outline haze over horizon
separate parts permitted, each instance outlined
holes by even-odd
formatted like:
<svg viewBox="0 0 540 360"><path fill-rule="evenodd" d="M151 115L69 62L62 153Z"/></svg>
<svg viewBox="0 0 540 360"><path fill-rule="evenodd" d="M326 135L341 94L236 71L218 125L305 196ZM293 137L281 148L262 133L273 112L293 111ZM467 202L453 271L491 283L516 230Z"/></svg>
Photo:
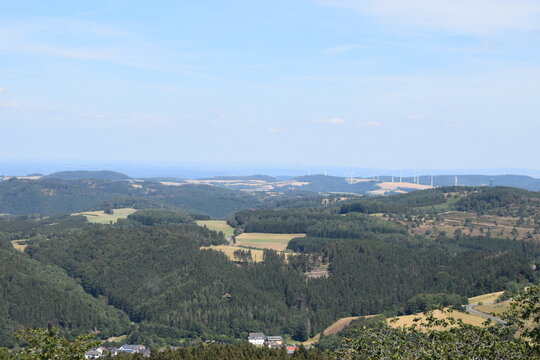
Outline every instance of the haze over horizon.
<svg viewBox="0 0 540 360"><path fill-rule="evenodd" d="M245 164L261 169L269 167L339 167L389 169L531 169L538 175L537 163L540 103L537 99L540 88L540 2L531 0L416 0L405 2L390 0L211 1L203 3L136 3L123 0L85 3L65 1L43 1L2 2L0 30L0 163L116 163Z"/></svg>

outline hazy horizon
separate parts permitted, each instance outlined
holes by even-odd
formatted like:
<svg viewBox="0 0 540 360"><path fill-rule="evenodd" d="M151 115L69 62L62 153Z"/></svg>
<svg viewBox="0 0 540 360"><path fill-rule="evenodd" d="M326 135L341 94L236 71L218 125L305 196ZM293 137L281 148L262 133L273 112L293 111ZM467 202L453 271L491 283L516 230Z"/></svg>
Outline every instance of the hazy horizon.
<svg viewBox="0 0 540 360"><path fill-rule="evenodd" d="M438 175L484 175L488 176L507 175L521 175L540 178L540 170L534 169L502 168L438 169L406 169L365 168L350 166L324 166L309 164L296 166L280 164L265 165L230 163L190 163L112 162L89 162L81 161L59 162L8 162L0 160L0 176L23 176L34 173L40 173L45 175L60 171L99 171L103 170L120 172L134 178L158 177L198 178L216 176L242 176L257 175L280 176L295 176L327 174L331 176L346 177L352 173L354 177L393 176L399 177L400 173L403 177Z"/></svg>

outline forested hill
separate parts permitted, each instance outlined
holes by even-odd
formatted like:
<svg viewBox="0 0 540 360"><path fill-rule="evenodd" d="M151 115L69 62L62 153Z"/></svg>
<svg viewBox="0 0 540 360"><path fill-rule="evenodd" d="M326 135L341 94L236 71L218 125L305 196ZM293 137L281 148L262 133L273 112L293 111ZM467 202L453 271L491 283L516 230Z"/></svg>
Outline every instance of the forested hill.
<svg viewBox="0 0 540 360"><path fill-rule="evenodd" d="M412 214L439 213L453 211L473 212L479 214L488 214L514 216L520 217L527 216L535 216L540 213L540 193L509 187L474 187L452 186L450 187L443 187L385 197L376 197L357 199L346 202L339 206L341 213L357 212L371 214L377 213Z"/></svg>
<svg viewBox="0 0 540 360"><path fill-rule="evenodd" d="M105 334L112 329L126 330L129 342L152 346L183 345L205 341L234 342L252 332L282 335L303 342L342 317L376 314L402 314L411 311L407 305L418 298L452 300L523 286L540 280L540 242L532 241L539 213L537 193L505 187L487 188L447 187L391 196L340 201L341 197L318 197L265 203L277 208L243 209L251 200L259 204L258 199L239 192L203 185L168 186L151 182L46 179L37 181L12 179L1 183L10 186L47 186L55 200L54 186L72 189L73 195L91 197L92 188L100 194L128 194L107 200L108 205L132 201L140 205L156 202L170 207L211 208L217 204L231 213L236 205L242 209L227 219L236 232L302 233L308 236L291 239L286 246L290 255L266 249L262 250L261 263L252 260L234 261L220 251L229 249L224 235L196 225L190 213L160 209L140 210L113 224L88 224L82 215L0 217L1 258L0 291L4 303L0 303L0 324L8 324L7 331L28 321L13 303L16 299L28 297L36 318L75 332L95 326ZM11 249L10 241L25 239L28 246L22 254ZM491 218L506 230L501 233L484 229ZM61 294L66 302L50 294L51 305L32 291ZM96 304L92 317L86 312L87 304ZM57 311L66 311L66 317L58 320ZM480 221L482 229L473 229L473 221ZM125 317L125 313L133 324L125 329ZM100 313L111 321L106 323ZM47 205L55 202L42 200Z"/></svg>
<svg viewBox="0 0 540 360"><path fill-rule="evenodd" d="M112 181L117 180L125 180L129 179L129 176L118 172L110 171L84 171L66 171L56 172L48 175L45 177L67 180L91 179L110 180Z"/></svg>
<svg viewBox="0 0 540 360"><path fill-rule="evenodd" d="M255 196L229 189L204 185L167 186L157 182L146 182L116 181L93 179L65 180L54 178L45 178L38 180L13 179L0 182L0 213L20 215L27 214L38 214L49 215L76 212L107 207L121 207L150 208L154 207L176 209L202 213L219 218L243 209L256 206L261 201Z"/></svg>
<svg viewBox="0 0 540 360"><path fill-rule="evenodd" d="M306 232L308 237L292 239L287 246L298 254L287 258L273 251L265 250L263 262L235 264L220 252L203 248L208 245L222 243L223 237L178 218L178 224L163 224L159 221L147 221L148 216L160 214L143 213L114 225L87 227L75 232L55 231L51 240L35 240L25 252L37 261L62 267L80 282L86 291L95 296L105 296L113 305L126 312L136 325L130 334L132 341L152 345L165 344L178 345L198 339L231 342L254 331L291 336L295 340L306 340L339 318L384 312L403 313L406 302L419 294L446 294L450 297L476 295L505 289L509 284L533 282L538 278L532 266L540 256L540 248L536 243L492 238L463 236L452 238L442 235L434 239L409 236L405 226L389 221L359 213L339 214L333 208L298 208L292 209L242 211L232 220L240 230L274 232ZM328 269L328 277L310 278L306 274L321 267Z"/></svg>
<svg viewBox="0 0 540 360"><path fill-rule="evenodd" d="M67 331L78 333L97 330L105 337L124 334L129 329L129 322L125 313L108 305L104 301L95 298L84 292L81 286L73 279L69 277L63 269L52 265L45 265L13 250L11 245L0 232L0 345L13 345L15 340L12 336L15 330L21 326L30 327L37 327L58 326Z"/></svg>

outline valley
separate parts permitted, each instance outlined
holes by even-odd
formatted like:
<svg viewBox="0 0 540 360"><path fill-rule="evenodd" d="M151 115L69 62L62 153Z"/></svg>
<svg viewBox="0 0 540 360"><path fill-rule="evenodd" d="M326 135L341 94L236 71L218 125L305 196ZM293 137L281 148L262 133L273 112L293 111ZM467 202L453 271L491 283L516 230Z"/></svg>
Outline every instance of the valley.
<svg viewBox="0 0 540 360"><path fill-rule="evenodd" d="M72 306L70 328L75 333L91 328L105 340L125 335L124 341L153 347L194 345L202 341L234 342L256 331L284 336L289 341L319 347L355 328L358 321L376 321L372 314L383 314L389 326L396 328L412 324L415 317L438 304L447 307L470 303L469 312L435 313L437 320L452 316L479 327L486 317L475 312L501 314L509 302L494 303L503 292L511 293L539 279L540 242L538 238L539 204L537 193L509 188L463 187L433 188L388 196L357 196L298 192L294 191L277 195L248 195L244 192L201 183L175 186L141 182L134 188L123 180L70 180L54 180L56 188L52 191L50 182L38 185L49 187L48 194L61 204L65 196L81 196L87 191L114 194L96 205L62 214L5 216L0 219L0 236L4 257L32 262L64 273L68 281L78 282L85 296L117 312L108 322L98 315L110 310L103 309L89 319L82 302L56 300L55 308ZM3 344L14 344L10 334L19 325L39 326L40 322L28 322L24 316L0 313L8 327L0 335ZM63 328L65 319L52 313L38 318ZM32 189L37 180L15 179L23 189ZM21 284L20 294L32 294L32 288ZM4 296L1 301L8 307L14 299ZM45 299L36 309L52 307Z"/></svg>

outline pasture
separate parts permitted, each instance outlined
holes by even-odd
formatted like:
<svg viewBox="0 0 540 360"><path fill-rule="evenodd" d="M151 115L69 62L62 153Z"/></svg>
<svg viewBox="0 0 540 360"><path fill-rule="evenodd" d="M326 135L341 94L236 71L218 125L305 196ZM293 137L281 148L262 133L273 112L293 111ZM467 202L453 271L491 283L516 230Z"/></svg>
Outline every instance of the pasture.
<svg viewBox="0 0 540 360"><path fill-rule="evenodd" d="M226 238L233 236L234 228L228 225L226 221L216 220L199 220L195 223L200 226L205 226L210 230L218 232L220 231L224 234Z"/></svg>
<svg viewBox="0 0 540 360"><path fill-rule="evenodd" d="M282 251L286 250L289 241L294 238L301 237L305 237L305 234L282 234L260 233L244 233L236 237L236 244L243 246L261 249L270 249L278 251Z"/></svg>
<svg viewBox="0 0 540 360"><path fill-rule="evenodd" d="M105 224L116 223L120 219L124 219L138 210L131 208L122 208L120 209L113 209L113 214L107 214L103 211L94 211L75 213L71 215L84 215L89 223Z"/></svg>
<svg viewBox="0 0 540 360"><path fill-rule="evenodd" d="M437 220L427 218L419 219L415 219L416 224L413 226L411 231L415 234L424 235L434 238L441 232L445 232L447 236L453 236L456 230L460 230L464 234L472 236L485 236L489 233L491 237L498 238L508 238L527 239L536 240L540 240L540 234L534 234L534 219L530 218L525 218L525 223L519 225L519 218L505 217L490 215L486 215L478 216L473 213L453 211L439 214ZM412 225L412 222L403 221L403 224ZM447 205L437 205L431 208L433 208Z"/></svg>

